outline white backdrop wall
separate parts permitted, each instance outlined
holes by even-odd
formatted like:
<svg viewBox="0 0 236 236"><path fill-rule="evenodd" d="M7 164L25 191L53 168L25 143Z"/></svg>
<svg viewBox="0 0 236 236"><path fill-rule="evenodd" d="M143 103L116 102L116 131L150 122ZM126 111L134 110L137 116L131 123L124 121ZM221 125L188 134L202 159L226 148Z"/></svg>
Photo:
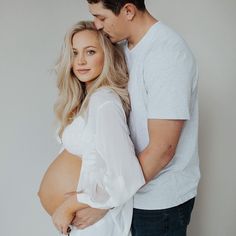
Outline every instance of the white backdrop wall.
<svg viewBox="0 0 236 236"><path fill-rule="evenodd" d="M10 236L26 236L59 235L53 227L50 219L42 209L37 196L37 192L41 177L49 164L54 158L59 148L54 136L55 128L53 124L53 104L56 98L55 77L51 71L58 55L65 31L74 23L83 19L92 19L88 12L86 1L82 0L49 0L45 1L27 0L10 1L6 0L0 0L0 103L1 107L0 138L0 185L1 191L0 200L0 234ZM236 69L236 32L235 28L236 18L236 0L202 0L198 1L188 0L173 1L169 0L147 0L146 4L154 16L173 27L186 39L196 56L200 70L199 92L200 96L200 133L199 137L201 168L202 176L189 230L189 236L236 236L236 203L236 174L235 170L236 162L235 146L236 120Z"/></svg>

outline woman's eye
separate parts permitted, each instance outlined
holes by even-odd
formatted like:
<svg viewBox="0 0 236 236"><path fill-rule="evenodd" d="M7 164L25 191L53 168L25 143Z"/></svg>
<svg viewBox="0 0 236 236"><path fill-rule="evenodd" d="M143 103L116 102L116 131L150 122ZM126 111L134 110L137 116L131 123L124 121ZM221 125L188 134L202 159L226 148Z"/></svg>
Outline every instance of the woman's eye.
<svg viewBox="0 0 236 236"><path fill-rule="evenodd" d="M75 51L73 51L73 55L76 56L78 53Z"/></svg>
<svg viewBox="0 0 236 236"><path fill-rule="evenodd" d="M96 52L93 50L88 50L87 53L87 55L94 55Z"/></svg>

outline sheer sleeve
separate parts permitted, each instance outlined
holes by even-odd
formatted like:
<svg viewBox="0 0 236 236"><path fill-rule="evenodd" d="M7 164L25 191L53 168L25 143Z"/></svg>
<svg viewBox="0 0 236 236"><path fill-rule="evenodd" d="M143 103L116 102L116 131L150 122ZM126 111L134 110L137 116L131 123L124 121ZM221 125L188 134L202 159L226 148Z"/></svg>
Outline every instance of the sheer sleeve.
<svg viewBox="0 0 236 236"><path fill-rule="evenodd" d="M142 171L137 158L135 154L133 144L130 139L129 132L126 121L126 117L122 105L112 101L109 101L100 106L96 113L96 124L95 143L96 149L94 153L89 153L86 155L96 155L96 163L101 163L99 164L89 163L89 158L85 158L87 163L83 164L84 173L86 173L86 166L90 165L90 171L86 174L83 177L85 181L89 186L88 190L77 194L78 201L89 205L96 208L110 208L120 206L132 197L139 188L145 184L145 182Z"/></svg>

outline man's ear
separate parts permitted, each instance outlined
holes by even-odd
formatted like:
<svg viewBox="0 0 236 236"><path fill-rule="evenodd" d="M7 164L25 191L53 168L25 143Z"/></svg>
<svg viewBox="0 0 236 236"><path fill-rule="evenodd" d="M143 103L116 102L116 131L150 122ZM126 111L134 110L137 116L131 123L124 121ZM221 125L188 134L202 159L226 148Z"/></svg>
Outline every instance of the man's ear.
<svg viewBox="0 0 236 236"><path fill-rule="evenodd" d="M126 16L127 20L132 21L136 13L137 9L132 3L128 3L124 5L121 10L122 10L122 13Z"/></svg>

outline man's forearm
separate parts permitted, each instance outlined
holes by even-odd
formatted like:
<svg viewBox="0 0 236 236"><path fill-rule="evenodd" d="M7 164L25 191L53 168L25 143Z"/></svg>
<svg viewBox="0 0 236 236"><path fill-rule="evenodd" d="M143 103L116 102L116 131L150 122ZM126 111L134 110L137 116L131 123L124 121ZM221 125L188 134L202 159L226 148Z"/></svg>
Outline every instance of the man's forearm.
<svg viewBox="0 0 236 236"><path fill-rule="evenodd" d="M184 124L184 120L167 120L153 119L149 119L148 121L149 143L147 147L140 153L139 158L140 163L143 171L146 182L148 182L154 178L172 159L175 154L176 149L182 129Z"/></svg>
<svg viewBox="0 0 236 236"><path fill-rule="evenodd" d="M149 145L139 154L139 161L142 168L143 172L146 182L148 182L154 178L172 159L174 155L175 149L171 145L159 147L155 147L155 148Z"/></svg>

